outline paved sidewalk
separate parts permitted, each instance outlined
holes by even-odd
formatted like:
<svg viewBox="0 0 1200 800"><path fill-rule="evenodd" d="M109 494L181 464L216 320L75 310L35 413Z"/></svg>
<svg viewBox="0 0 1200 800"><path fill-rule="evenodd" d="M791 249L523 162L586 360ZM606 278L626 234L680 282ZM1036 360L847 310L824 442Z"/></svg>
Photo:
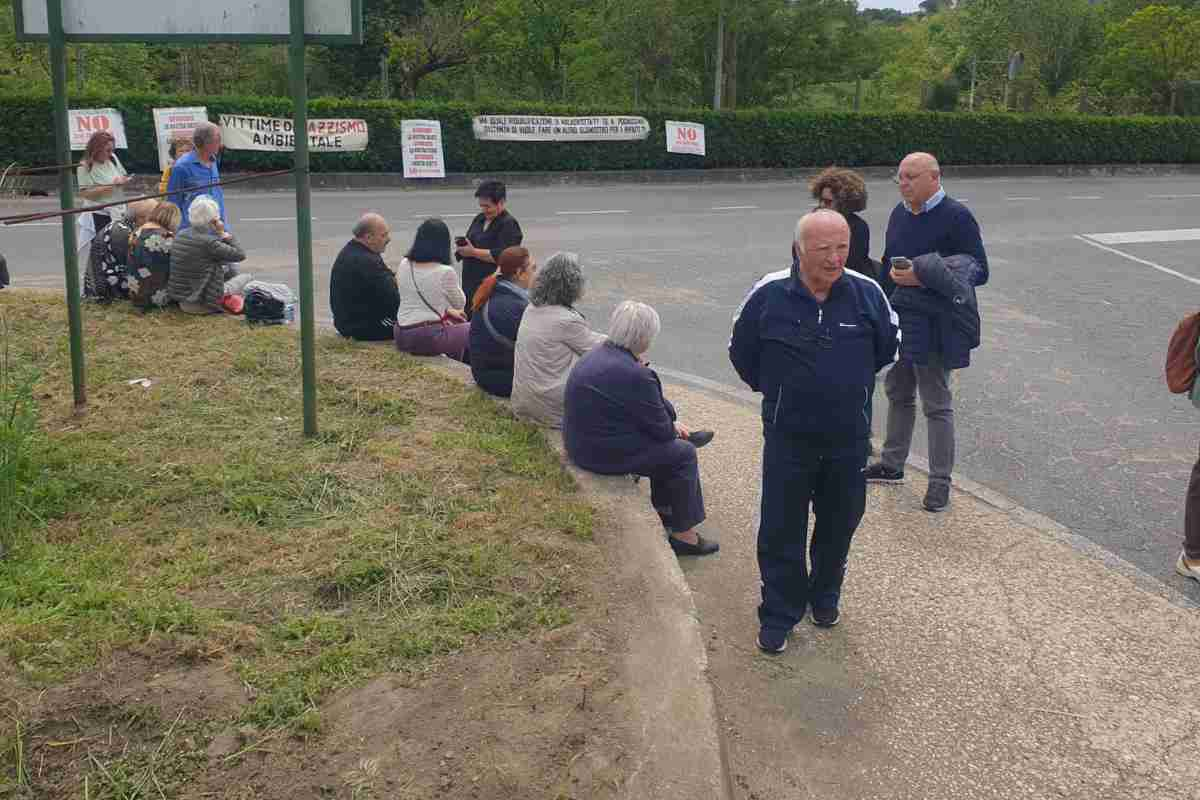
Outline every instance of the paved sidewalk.
<svg viewBox="0 0 1200 800"><path fill-rule="evenodd" d="M709 517L702 530L722 541L719 556L681 561L699 610L734 797L779 800L785 798L967 800L974 798L1100 798L1200 799L1200 613L1173 594L1131 578L1023 521L1022 515L956 490L950 511L935 516L919 508L926 477L912 469L904 486L870 486L867 513L853 543L839 627L821 631L805 620L796 629L785 654L770 657L756 650L758 583L755 549L762 436L757 409L674 383L666 389L688 426L715 429L718 437L699 454Z"/></svg>

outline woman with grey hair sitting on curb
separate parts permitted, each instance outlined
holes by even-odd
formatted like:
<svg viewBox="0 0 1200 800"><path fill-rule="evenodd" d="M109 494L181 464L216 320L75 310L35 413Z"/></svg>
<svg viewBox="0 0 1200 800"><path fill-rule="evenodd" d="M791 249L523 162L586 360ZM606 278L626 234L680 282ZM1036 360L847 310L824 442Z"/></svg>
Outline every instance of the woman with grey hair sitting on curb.
<svg viewBox="0 0 1200 800"><path fill-rule="evenodd" d="M530 304L525 311L518 329L515 351L511 405L515 414L520 418L554 428L562 427L563 395L568 375L578 358L605 341L605 336L591 330L583 316L572 307L583 296L584 278L578 255L560 251L550 257L537 275L530 293Z"/></svg>
<svg viewBox="0 0 1200 800"><path fill-rule="evenodd" d="M176 234L171 250L170 273L167 288L168 298L179 303L180 309L189 314L218 314L223 312L222 301L224 295L238 293L251 278L247 275L239 276L227 286L226 281L237 275L236 270L226 265L245 260L246 254L232 233L225 229L217 202L207 194L195 198L188 208L189 227Z"/></svg>
<svg viewBox="0 0 1200 800"><path fill-rule="evenodd" d="M643 358L662 326L654 308L636 301L625 301L612 314L607 343L584 356L572 370L565 389L564 446L572 461L583 469L600 474L634 474L651 479L651 502L669 533L669 544L677 555L707 555L718 551L719 545L702 537L694 528L706 518L695 450L713 439L712 431L690 431L678 421L674 406L664 397L660 379Z"/></svg>

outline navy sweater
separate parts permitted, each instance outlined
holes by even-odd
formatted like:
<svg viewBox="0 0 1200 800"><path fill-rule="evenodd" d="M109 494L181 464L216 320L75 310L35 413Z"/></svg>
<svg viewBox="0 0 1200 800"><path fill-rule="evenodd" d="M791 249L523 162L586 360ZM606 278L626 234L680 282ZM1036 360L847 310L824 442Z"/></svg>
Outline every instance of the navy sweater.
<svg viewBox="0 0 1200 800"><path fill-rule="evenodd" d="M882 268L879 282L886 295L890 298L896 287L888 274L891 257L906 257L911 259L930 253L936 253L944 258L954 255L970 255L979 266L976 287L988 283L989 267L979 227L969 208L947 195L937 206L925 213L914 215L901 203L894 208L888 222Z"/></svg>

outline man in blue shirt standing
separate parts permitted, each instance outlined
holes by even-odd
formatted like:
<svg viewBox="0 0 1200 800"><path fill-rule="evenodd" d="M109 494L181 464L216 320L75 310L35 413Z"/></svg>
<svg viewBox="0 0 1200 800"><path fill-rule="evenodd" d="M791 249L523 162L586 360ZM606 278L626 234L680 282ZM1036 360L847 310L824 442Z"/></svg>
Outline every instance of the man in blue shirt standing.
<svg viewBox="0 0 1200 800"><path fill-rule="evenodd" d="M222 147L220 127L211 122L203 122L198 125L193 134L194 150L179 158L173 166L167 190L170 194L168 199L180 208L182 215L180 230L189 227L188 210L193 200L200 195L209 195L217 202L225 229L231 230L226 212L222 187L199 188L220 180L217 157Z"/></svg>
<svg viewBox="0 0 1200 800"><path fill-rule="evenodd" d="M933 252L944 258L956 255L970 256L978 264L973 283L979 287L988 281L989 269L978 222L964 204L948 196L940 184L940 167L935 157L918 151L903 158L895 178L902 199L889 218L880 284L889 298L897 286L923 287L910 260ZM914 429L916 396L919 391L927 422L930 472L923 508L934 513L947 508L955 453L953 399L950 386L950 371L945 364L940 342L933 343L922 364L903 355L886 375L885 388L889 402L886 438L880 461L869 466L865 472L868 482L901 483Z"/></svg>

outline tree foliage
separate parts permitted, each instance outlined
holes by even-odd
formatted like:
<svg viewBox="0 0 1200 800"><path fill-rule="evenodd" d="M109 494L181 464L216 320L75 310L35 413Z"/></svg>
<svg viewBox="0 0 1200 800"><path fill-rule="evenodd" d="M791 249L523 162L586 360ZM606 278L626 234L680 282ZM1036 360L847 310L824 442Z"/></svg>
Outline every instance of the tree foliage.
<svg viewBox="0 0 1200 800"><path fill-rule="evenodd" d="M990 110L1013 108L1053 111L1183 112L1196 91L1199 38L1195 26L1200 0L925 0L917 13L858 9L857 0L363 0L365 41L357 47L310 47L310 95L350 98L393 97L422 100L560 103L607 103L620 108L702 107L712 104L718 80L723 108L910 110L926 107ZM267 96L287 94L287 51L281 46L215 44L199 46L88 44L69 46L69 79L72 92L177 91L212 96L230 91ZM44 45L14 42L12 0L0 0L0 92L49 87L49 70ZM1023 53L1025 67L1014 82L1006 74L1010 55Z"/></svg>

